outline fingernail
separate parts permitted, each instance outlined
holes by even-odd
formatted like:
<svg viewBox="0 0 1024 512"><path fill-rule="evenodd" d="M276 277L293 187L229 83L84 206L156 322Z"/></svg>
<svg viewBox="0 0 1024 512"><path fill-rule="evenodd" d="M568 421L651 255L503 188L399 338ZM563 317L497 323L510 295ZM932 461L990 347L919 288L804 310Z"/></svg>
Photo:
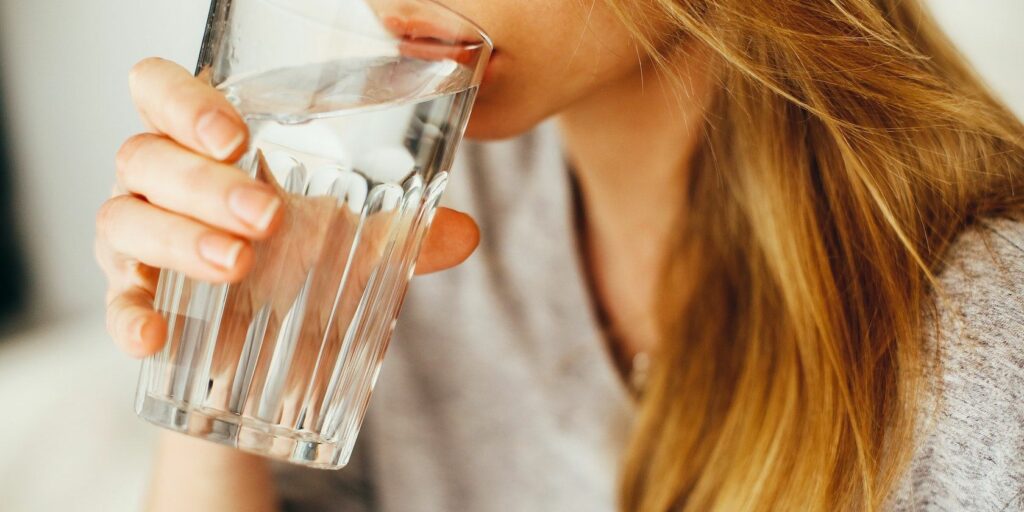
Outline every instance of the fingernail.
<svg viewBox="0 0 1024 512"><path fill-rule="evenodd" d="M245 135L233 118L219 110L214 110L201 117L196 127L198 137L211 156L219 160L223 160L231 156L244 141Z"/></svg>
<svg viewBox="0 0 1024 512"><path fill-rule="evenodd" d="M275 194L259 187L245 186L234 190L229 194L228 203L230 210L244 222L258 230L263 231L269 228L282 204L280 198Z"/></svg>
<svg viewBox="0 0 1024 512"><path fill-rule="evenodd" d="M220 235L210 234L200 239L198 249L201 257L211 263L224 269L233 269L237 263L241 252L244 246L243 242Z"/></svg>

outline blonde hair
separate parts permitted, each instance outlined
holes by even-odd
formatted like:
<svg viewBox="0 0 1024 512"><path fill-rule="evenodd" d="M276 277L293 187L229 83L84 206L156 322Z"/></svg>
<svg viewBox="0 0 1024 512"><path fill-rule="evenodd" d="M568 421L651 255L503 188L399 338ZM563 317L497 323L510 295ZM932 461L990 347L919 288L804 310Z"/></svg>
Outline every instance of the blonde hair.
<svg viewBox="0 0 1024 512"><path fill-rule="evenodd" d="M909 460L917 411L925 395L923 368L933 352L926 347L929 312L935 303L934 277L952 240L977 219L1022 211L1024 128L981 84L917 1L894 0L606 0L635 31L639 42L656 61L667 64L687 41L713 52L717 93L707 114L703 141L691 165L686 217L680 221L676 248L666 272L662 314L666 334L656 358L622 476L622 509L632 511L876 510L884 505ZM672 29L650 38L648 27L668 25Z"/></svg>

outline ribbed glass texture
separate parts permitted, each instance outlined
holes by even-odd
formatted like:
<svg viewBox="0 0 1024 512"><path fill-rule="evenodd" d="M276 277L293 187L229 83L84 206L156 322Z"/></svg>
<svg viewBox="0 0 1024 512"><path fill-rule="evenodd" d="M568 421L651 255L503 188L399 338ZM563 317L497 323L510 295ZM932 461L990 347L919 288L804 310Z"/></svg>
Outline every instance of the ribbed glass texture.
<svg viewBox="0 0 1024 512"><path fill-rule="evenodd" d="M318 468L337 468L347 464L423 241L445 187L454 150L464 130L481 75L478 60L467 61L466 49L490 51L486 40L455 52L439 51L438 37L418 48L416 39L389 32L394 44L362 45L373 52L351 52L359 40L339 35L349 46L338 56L282 65L283 60L264 56L246 61L264 43L253 43L242 20L274 14L297 26L310 19L271 0L238 0L214 4L201 67L242 114L250 130L250 148L238 164L239 170L274 187L282 201L282 215L270 239L255 243L255 269L238 284L210 284L170 271L162 272L154 304L168 321L168 336L163 351L143 362L136 402L137 414L158 425L260 454ZM318 20L305 35L318 45L335 32ZM438 8L426 0L406 3ZM244 52L246 40L257 46Z"/></svg>

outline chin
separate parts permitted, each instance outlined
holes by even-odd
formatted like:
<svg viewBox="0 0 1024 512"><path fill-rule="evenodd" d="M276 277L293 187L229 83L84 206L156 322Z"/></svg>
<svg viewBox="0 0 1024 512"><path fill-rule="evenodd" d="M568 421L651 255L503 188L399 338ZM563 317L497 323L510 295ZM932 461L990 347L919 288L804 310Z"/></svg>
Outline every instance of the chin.
<svg viewBox="0 0 1024 512"><path fill-rule="evenodd" d="M508 139L526 133L542 122L547 116L532 113L529 108L517 101L493 101L494 95L482 96L477 99L467 127L465 138L482 141Z"/></svg>
<svg viewBox="0 0 1024 512"><path fill-rule="evenodd" d="M484 110L473 112L469 121L465 135L466 139L485 141L508 139L521 135L531 130L540 123L542 119L533 120L529 119L524 119L520 116L513 114L495 114Z"/></svg>

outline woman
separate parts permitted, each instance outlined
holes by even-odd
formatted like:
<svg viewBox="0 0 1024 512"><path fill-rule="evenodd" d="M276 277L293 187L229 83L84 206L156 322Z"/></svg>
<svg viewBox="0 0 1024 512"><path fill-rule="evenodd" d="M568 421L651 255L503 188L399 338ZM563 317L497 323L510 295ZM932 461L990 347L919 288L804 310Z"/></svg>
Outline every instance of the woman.
<svg viewBox="0 0 1024 512"><path fill-rule="evenodd" d="M484 226L479 252L462 267L415 282L352 467L337 473L276 467L241 453L169 435L162 441L149 502L152 510L272 510L282 501L288 510L1024 510L1024 411L1018 390L1024 389L1024 141L1024 127L986 91L917 2L902 0L603 0L443 0L490 32L498 50L469 127L470 138L516 140L468 147L449 197ZM128 140L118 156L118 194L99 212L98 256L110 279L108 321L114 338L132 355L152 354L162 343L166 325L152 309L155 268L167 266L213 282L238 280L252 264L251 242L267 236L280 213L272 193L227 166L242 153L247 135L240 119L220 95L171 63L147 59L132 70L133 97L151 132ZM477 244L477 225L464 214L446 209L436 220L419 268L423 273L447 269L465 260Z"/></svg>

